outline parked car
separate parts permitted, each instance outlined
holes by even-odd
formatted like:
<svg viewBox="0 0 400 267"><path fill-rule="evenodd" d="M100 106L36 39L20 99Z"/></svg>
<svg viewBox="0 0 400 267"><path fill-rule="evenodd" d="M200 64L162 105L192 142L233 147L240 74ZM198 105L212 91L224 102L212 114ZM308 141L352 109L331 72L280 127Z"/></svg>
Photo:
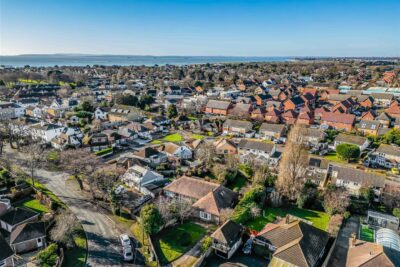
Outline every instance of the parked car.
<svg viewBox="0 0 400 267"><path fill-rule="evenodd" d="M120 237L121 245L124 246L122 247L131 246L131 241L128 235L126 234L121 234Z"/></svg>
<svg viewBox="0 0 400 267"><path fill-rule="evenodd" d="M130 246L123 246L123 255L124 261L131 261L133 260L133 256L132 247Z"/></svg>

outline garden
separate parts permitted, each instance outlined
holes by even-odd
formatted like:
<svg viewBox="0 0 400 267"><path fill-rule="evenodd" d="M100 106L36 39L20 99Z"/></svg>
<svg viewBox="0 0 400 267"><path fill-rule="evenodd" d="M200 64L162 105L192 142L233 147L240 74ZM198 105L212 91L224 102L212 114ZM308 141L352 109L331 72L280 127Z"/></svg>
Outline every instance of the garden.
<svg viewBox="0 0 400 267"><path fill-rule="evenodd" d="M164 229L153 237L154 246L160 262L162 264L166 264L171 262L175 260L181 256L193 247L206 233L206 229L199 225L191 222L185 222L185 223Z"/></svg>
<svg viewBox="0 0 400 267"><path fill-rule="evenodd" d="M366 241L370 242L374 242L375 238L374 237L374 233L375 233L374 229L370 227L367 225L361 225L360 230L360 239Z"/></svg>

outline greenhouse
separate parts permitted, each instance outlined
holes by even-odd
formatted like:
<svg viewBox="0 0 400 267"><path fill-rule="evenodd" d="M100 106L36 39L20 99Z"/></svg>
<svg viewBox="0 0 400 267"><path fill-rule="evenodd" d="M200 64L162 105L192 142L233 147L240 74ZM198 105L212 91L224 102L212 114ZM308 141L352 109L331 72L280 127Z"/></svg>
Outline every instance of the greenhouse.
<svg viewBox="0 0 400 267"><path fill-rule="evenodd" d="M395 250L400 251L400 236L394 231L390 229L384 228L380 228L376 233L376 243L381 245Z"/></svg>

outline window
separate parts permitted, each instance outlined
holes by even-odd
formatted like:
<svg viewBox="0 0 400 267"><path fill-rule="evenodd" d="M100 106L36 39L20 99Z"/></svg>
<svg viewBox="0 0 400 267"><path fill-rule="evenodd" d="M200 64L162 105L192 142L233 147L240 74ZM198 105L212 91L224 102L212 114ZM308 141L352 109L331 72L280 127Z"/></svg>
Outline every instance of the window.
<svg viewBox="0 0 400 267"><path fill-rule="evenodd" d="M204 220L211 220L211 214L201 211L200 212L200 218Z"/></svg>

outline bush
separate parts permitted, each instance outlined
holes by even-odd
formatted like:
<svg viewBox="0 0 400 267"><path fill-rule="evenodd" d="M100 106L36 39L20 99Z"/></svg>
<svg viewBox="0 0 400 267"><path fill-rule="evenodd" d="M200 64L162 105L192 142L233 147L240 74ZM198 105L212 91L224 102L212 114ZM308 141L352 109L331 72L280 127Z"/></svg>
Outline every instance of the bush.
<svg viewBox="0 0 400 267"><path fill-rule="evenodd" d="M212 238L210 236L206 236L201 242L201 251L204 253L205 252L211 247L212 243Z"/></svg>
<svg viewBox="0 0 400 267"><path fill-rule="evenodd" d="M57 244L53 243L46 248L40 251L37 256L41 264L41 266L46 267L51 267L56 265L58 256L57 253L58 248Z"/></svg>
<svg viewBox="0 0 400 267"><path fill-rule="evenodd" d="M112 148L107 148L96 152L94 153L98 156L100 156L113 152L113 148L111 147Z"/></svg>
<svg viewBox="0 0 400 267"><path fill-rule="evenodd" d="M143 226L144 231L148 234L151 235L158 233L163 223L162 217L159 211L155 206L156 205L150 204L152 205L146 205L141 209L140 214L140 220Z"/></svg>
<svg viewBox="0 0 400 267"><path fill-rule="evenodd" d="M239 170L241 170L244 174L245 176L250 177L253 175L253 171L251 167L249 165L245 164L240 164L239 166Z"/></svg>
<svg viewBox="0 0 400 267"><path fill-rule="evenodd" d="M360 155L360 150L358 146L352 144L348 144L344 143L343 144L339 144L336 148L337 155L342 159L348 161L358 159Z"/></svg>
<svg viewBox="0 0 400 267"><path fill-rule="evenodd" d="M400 218L400 208L394 208L392 214L397 217Z"/></svg>
<svg viewBox="0 0 400 267"><path fill-rule="evenodd" d="M251 219L252 219L252 210L256 208L262 208L262 205L258 204L264 202L265 194L265 192L264 187L260 186L255 186L247 192L244 195L235 208L232 214L232 220L238 223L244 223Z"/></svg>

